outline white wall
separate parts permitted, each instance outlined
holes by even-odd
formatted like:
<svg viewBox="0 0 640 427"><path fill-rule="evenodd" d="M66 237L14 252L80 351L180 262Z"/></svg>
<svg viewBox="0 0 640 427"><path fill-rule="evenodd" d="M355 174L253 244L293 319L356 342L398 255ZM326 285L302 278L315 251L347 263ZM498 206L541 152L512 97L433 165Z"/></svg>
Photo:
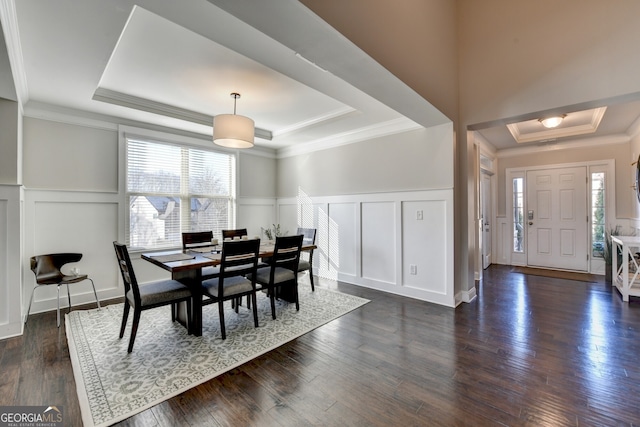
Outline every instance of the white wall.
<svg viewBox="0 0 640 427"><path fill-rule="evenodd" d="M455 295L453 270L453 189L406 192L378 193L312 197L302 193L296 198L278 198L278 215L282 229L292 234L298 226L317 229L316 243L318 247L314 253L314 274L324 277L436 303L452 307L473 297L468 295ZM416 265L416 275L411 274L411 265ZM417 212L422 212L422 220L417 219Z"/></svg>
<svg viewBox="0 0 640 427"><path fill-rule="evenodd" d="M453 134L451 123L431 128L398 134L280 160L278 170L278 219L283 229L292 232L299 226L317 228L318 249L314 266L320 275L356 284L451 306L474 297L469 293L455 295L453 261ZM417 267L417 275L409 275L412 263ZM416 220L416 211L422 211L424 220Z"/></svg>

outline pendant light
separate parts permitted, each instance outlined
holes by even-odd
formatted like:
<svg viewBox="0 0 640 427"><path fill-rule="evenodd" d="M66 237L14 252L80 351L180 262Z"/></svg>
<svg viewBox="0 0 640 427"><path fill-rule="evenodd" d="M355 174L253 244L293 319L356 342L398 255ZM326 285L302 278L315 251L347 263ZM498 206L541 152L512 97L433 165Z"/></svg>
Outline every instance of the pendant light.
<svg viewBox="0 0 640 427"><path fill-rule="evenodd" d="M246 148L250 148L254 146L254 137L255 129L253 120L247 117L236 114L236 104L237 100L241 95L235 92L230 94L234 101L234 109L233 114L222 114L214 116L213 123L213 142L217 145L229 148L236 148L241 149Z"/></svg>

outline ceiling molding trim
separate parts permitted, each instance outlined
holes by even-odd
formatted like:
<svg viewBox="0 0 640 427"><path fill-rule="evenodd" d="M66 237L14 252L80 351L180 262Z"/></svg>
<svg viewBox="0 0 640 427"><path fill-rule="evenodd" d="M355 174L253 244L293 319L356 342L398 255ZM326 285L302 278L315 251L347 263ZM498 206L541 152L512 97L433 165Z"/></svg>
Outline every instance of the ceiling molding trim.
<svg viewBox="0 0 640 427"><path fill-rule="evenodd" d="M338 147L376 138L405 132L413 130L422 129L422 126L404 117L353 130L329 136L328 137L305 143L282 148L277 151L277 159L296 156Z"/></svg>
<svg viewBox="0 0 640 427"><path fill-rule="evenodd" d="M327 113L327 114L303 121L299 122L295 124L272 132L273 138L278 138L301 129L316 125L344 117L357 111L357 110L351 107L346 106L344 107Z"/></svg>
<svg viewBox="0 0 640 427"><path fill-rule="evenodd" d="M40 119L65 124L75 125L103 130L114 131L118 131L118 123L114 119L110 120L106 115L104 118L90 118L85 116L81 116L69 111L66 107L61 107L49 104L44 104L29 102L25 107L24 113L25 117Z"/></svg>
<svg viewBox="0 0 640 427"><path fill-rule="evenodd" d="M188 144L196 147L218 151L246 155L244 154L274 159L276 159L275 150L268 148L255 146L248 150L243 150L230 148L214 145L210 139L200 135L193 136L171 132L171 129L150 129L146 127L133 126L129 125L119 125L117 128L118 133L125 137L134 138L151 139L159 142L183 144Z"/></svg>
<svg viewBox="0 0 640 427"><path fill-rule="evenodd" d="M167 104L158 102L112 90L98 87L91 98L94 100L104 102L125 107L186 121L212 127L213 116L196 112ZM255 127L255 137L270 141L273 137L272 133L273 132Z"/></svg>
<svg viewBox="0 0 640 427"><path fill-rule="evenodd" d="M595 133L606 111L607 107L600 107L594 109L589 123L579 125L549 129L535 132L523 133L520 130L520 122L507 124L507 127L517 143L540 142L549 139L554 139Z"/></svg>
<svg viewBox="0 0 640 427"><path fill-rule="evenodd" d="M26 73L24 66L24 61L19 34L18 21L14 0L7 0L5 1L0 1L0 22L2 27L8 54L18 101L22 108L29 101L29 94Z"/></svg>
<svg viewBox="0 0 640 427"><path fill-rule="evenodd" d="M598 137L576 141L573 141L561 143L549 143L546 145L536 145L498 150L495 157L499 158L516 157L531 154L556 151L568 149L587 148L599 146L612 145L631 142L629 136L625 134L616 134L602 137Z"/></svg>

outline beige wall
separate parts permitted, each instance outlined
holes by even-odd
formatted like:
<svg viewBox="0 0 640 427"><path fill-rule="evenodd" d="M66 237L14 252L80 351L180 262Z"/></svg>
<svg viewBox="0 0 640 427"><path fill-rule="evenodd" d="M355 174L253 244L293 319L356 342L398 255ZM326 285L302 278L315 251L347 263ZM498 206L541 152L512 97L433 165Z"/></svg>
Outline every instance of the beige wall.
<svg viewBox="0 0 640 427"><path fill-rule="evenodd" d="M99 129L25 117L24 122L24 185L29 189L52 189L85 191L118 192L118 136L116 131Z"/></svg>
<svg viewBox="0 0 640 427"><path fill-rule="evenodd" d="M276 178L277 160L273 157L267 157L256 155L252 155L245 151L241 151L238 162L239 168L238 197L243 197L276 198Z"/></svg>
<svg viewBox="0 0 640 427"><path fill-rule="evenodd" d="M512 168L524 168L530 166L550 165L614 159L616 170L615 184L616 192L616 217L621 218L629 218L633 216L634 202L632 198L633 194L629 191L631 184L630 173L632 169L628 142L603 146L549 151L512 157L500 158L498 162L498 216L506 216L506 170Z"/></svg>
<svg viewBox="0 0 640 427"><path fill-rule="evenodd" d="M405 0L392 2L387 0L300 0L309 8L415 91L455 122L458 116L457 19L456 1L448 0Z"/></svg>
<svg viewBox="0 0 640 427"><path fill-rule="evenodd" d="M640 27L637 23L640 12L640 3L636 0L617 0L613 3L599 0L548 0L526 1L494 0L459 0L460 24L460 100L461 114L465 124L475 124L569 105L582 103L640 91L640 82L637 71L640 67L640 55L634 54L640 44Z"/></svg>
<svg viewBox="0 0 640 427"><path fill-rule="evenodd" d="M319 151L299 156L280 159L278 166L278 197L295 197L300 189L310 196L332 196L336 195L453 188L453 151L451 145L452 136L451 124L431 128L412 131L347 145L332 149Z"/></svg>
<svg viewBox="0 0 640 427"><path fill-rule="evenodd" d="M0 98L0 184L22 184L22 167L21 162L22 158L21 123L22 117L19 111L19 107L17 102Z"/></svg>

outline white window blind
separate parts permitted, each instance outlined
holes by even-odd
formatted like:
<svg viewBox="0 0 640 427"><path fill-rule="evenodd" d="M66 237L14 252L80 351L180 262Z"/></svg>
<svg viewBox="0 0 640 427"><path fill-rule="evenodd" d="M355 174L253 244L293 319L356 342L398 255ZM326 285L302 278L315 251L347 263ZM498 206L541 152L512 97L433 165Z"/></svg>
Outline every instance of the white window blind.
<svg viewBox="0 0 640 427"><path fill-rule="evenodd" d="M181 247L181 232L186 231L203 231L212 230L215 236L220 236L222 229L232 228L235 205L235 156L231 154L139 139L127 138L127 178L126 190L129 203L129 219L127 241L131 248L141 250Z"/></svg>

